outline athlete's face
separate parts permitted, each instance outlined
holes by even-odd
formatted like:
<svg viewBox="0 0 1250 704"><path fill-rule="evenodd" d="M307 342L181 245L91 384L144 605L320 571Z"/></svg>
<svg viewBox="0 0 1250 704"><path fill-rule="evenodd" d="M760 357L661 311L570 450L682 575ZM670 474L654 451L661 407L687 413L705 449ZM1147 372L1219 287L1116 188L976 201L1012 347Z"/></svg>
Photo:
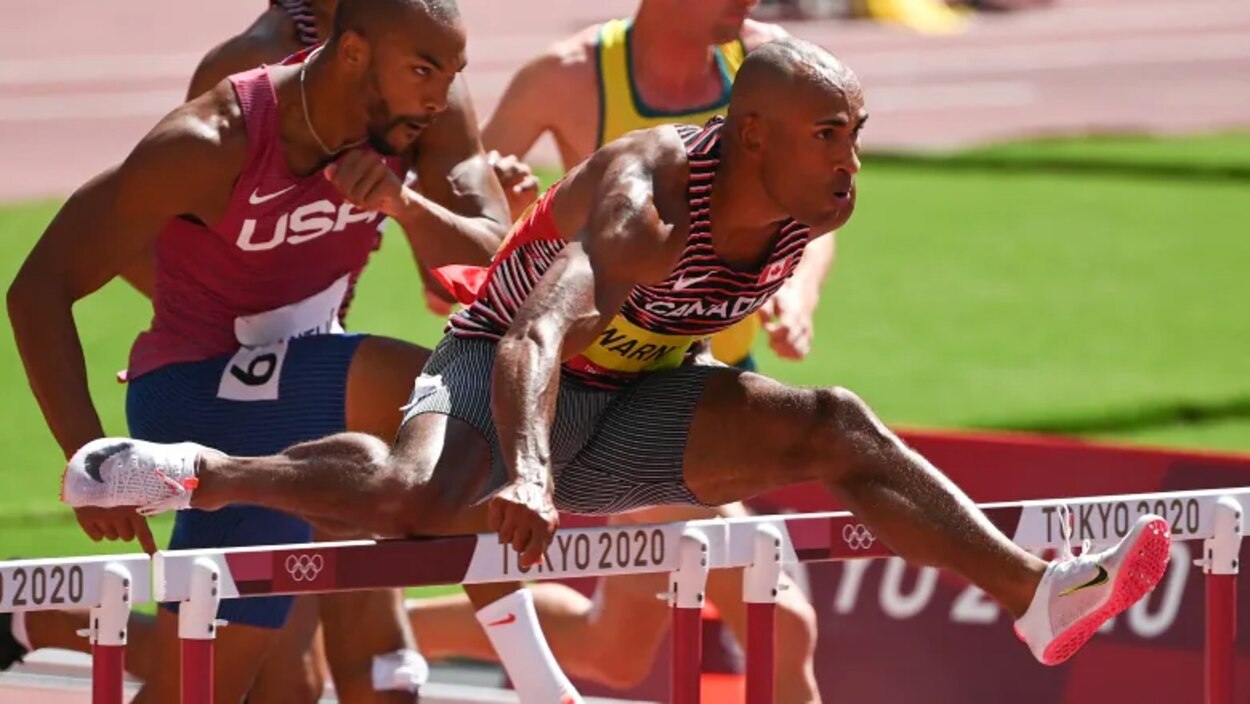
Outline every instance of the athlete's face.
<svg viewBox="0 0 1250 704"><path fill-rule="evenodd" d="M791 216L819 233L838 229L848 221L855 206L855 178L859 170L860 133L867 118L862 89L852 75L840 89L806 83L795 85L789 100L780 101L758 120L762 184L769 196Z"/></svg>
<svg viewBox="0 0 1250 704"><path fill-rule="evenodd" d="M678 0L673 9L672 15L675 21L689 32L692 40L702 44L723 44L737 39L751 10L758 4L758 0Z"/></svg>
<svg viewBox="0 0 1250 704"><path fill-rule="evenodd" d="M376 38L371 44L371 61L366 77L368 136L372 147L380 153L393 155L407 151L425 128L447 107L449 91L456 76L465 67L465 32L459 22L445 24L414 10L412 17Z"/></svg>

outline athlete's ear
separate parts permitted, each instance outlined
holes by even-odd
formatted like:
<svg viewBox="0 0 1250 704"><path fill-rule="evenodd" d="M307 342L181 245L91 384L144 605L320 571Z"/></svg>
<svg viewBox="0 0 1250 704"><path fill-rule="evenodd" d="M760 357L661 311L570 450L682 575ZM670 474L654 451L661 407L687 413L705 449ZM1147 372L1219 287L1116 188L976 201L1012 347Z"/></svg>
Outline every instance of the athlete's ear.
<svg viewBox="0 0 1250 704"><path fill-rule="evenodd" d="M739 131L740 142L747 153L758 154L762 149L764 138L765 123L758 114L752 113L744 116L740 124Z"/></svg>
<svg viewBox="0 0 1250 704"><path fill-rule="evenodd" d="M348 30L341 35L338 41L338 52L340 60L344 62L345 66L354 71L363 71L369 64L371 47L365 37L356 31Z"/></svg>

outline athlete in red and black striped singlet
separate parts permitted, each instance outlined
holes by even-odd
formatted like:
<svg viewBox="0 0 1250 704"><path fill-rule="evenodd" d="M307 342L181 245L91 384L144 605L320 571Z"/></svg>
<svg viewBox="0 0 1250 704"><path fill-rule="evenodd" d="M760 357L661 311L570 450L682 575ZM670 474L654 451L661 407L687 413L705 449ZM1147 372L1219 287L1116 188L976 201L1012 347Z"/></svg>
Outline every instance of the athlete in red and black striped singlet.
<svg viewBox="0 0 1250 704"><path fill-rule="evenodd" d="M757 310L791 275L809 239L808 228L791 219L783 223L769 255L758 268L746 269L732 266L718 255L712 241L710 211L712 185L720 159L721 118L715 116L704 127L682 126L676 127L686 147L689 169L687 192L690 222L686 244L670 275L659 284L635 286L613 321L591 346L564 364L565 371L579 380L596 386L619 387L649 372L677 367L693 342L727 328ZM449 332L460 337L499 339L506 332L518 308L567 243L556 231L551 204L558 184L518 223L478 289L472 305L450 319Z"/></svg>

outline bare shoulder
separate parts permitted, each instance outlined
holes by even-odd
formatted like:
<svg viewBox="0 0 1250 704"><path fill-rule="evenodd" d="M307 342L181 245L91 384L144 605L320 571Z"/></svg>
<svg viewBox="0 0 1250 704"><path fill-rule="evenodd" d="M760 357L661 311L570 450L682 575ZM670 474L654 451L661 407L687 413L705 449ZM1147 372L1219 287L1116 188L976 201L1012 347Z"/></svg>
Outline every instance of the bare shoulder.
<svg viewBox="0 0 1250 704"><path fill-rule="evenodd" d="M164 197L184 206L184 211L212 220L224 206L246 161L248 149L246 126L232 85L226 80L208 92L180 106L161 119L138 144L123 163L121 173L132 194L142 198Z"/></svg>
<svg viewBox="0 0 1250 704"><path fill-rule="evenodd" d="M744 24L740 35L745 48L748 52L767 42L790 36L780 25L747 19Z"/></svg>
<svg viewBox="0 0 1250 704"><path fill-rule="evenodd" d="M655 218L657 222L638 230L633 247L660 247L655 253L666 264L671 254L669 244L684 242L689 216L686 195L688 172L687 154L681 137L673 126L667 125L631 132L601 148L584 166L598 186L594 191L597 206L637 213L642 219Z"/></svg>
<svg viewBox="0 0 1250 704"><path fill-rule="evenodd" d="M158 129L162 126L189 139L220 150L227 154L237 152L245 155L247 148L247 133L245 119L233 82L223 79L207 92L183 104L164 119Z"/></svg>
<svg viewBox="0 0 1250 704"><path fill-rule="evenodd" d="M302 48L297 36L295 27L289 16L279 8L274 7L261 14L247 29L213 48L201 60L194 73L188 92L188 97L193 98L210 89L226 77L265 64L277 63Z"/></svg>
<svg viewBox="0 0 1250 704"><path fill-rule="evenodd" d="M544 131L550 131L555 137L564 159L569 163L575 163L594 150L597 140L597 82L593 48L597 27L593 27L554 43L524 64L512 78L483 130L483 141L489 147L506 153L525 154Z"/></svg>
<svg viewBox="0 0 1250 704"><path fill-rule="evenodd" d="M686 152L682 139L673 125L664 125L630 132L606 144L594 153L579 169L605 174L608 188L612 186L612 177L608 174L629 174L631 178L645 178L657 193L664 191L671 182L683 181L687 168Z"/></svg>
<svg viewBox="0 0 1250 704"><path fill-rule="evenodd" d="M244 60L260 60L250 65L276 62L304 48L299 38L298 31L290 15L279 7L271 6L265 12L261 13L253 23L242 32L224 43L220 48L227 49L226 56Z"/></svg>
<svg viewBox="0 0 1250 704"><path fill-rule="evenodd" d="M641 283L655 283L668 276L684 247L689 227L689 209L686 194L688 175L688 160L684 143L674 126L667 125L633 132L612 143L617 154L615 164L621 173L631 175L633 183L622 195L637 209L636 225L627 241L622 243L617 259L634 261L632 275Z"/></svg>
<svg viewBox="0 0 1250 704"><path fill-rule="evenodd" d="M529 73L531 79L552 84L553 88L564 90L573 89L593 88L595 84L595 63L594 48L599 29L599 25L594 25L571 36L553 43L527 64L524 70Z"/></svg>

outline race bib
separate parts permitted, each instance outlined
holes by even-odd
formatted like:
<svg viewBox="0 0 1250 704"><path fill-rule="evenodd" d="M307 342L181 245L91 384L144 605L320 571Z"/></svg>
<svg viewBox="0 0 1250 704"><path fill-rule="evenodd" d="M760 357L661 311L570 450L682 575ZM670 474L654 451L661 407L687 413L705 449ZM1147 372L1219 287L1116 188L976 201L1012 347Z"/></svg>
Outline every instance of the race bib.
<svg viewBox="0 0 1250 704"><path fill-rule="evenodd" d="M236 318L234 326L236 340L243 346L257 347L315 334L339 334L344 332L339 320L339 311L349 286L350 276L344 275L325 290L307 298L269 311Z"/></svg>
<svg viewBox="0 0 1250 704"><path fill-rule="evenodd" d="M223 399L239 401L252 401L275 400L279 399L280 377L289 342L285 341L259 347L241 347L230 360L223 373L219 384L218 397Z"/></svg>
<svg viewBox="0 0 1250 704"><path fill-rule="evenodd" d="M694 340L694 336L665 334L649 331L631 323L618 314L590 347L582 352L582 356L603 370L616 373L635 374L679 367L686 352Z"/></svg>
<svg viewBox="0 0 1250 704"><path fill-rule="evenodd" d="M289 340L310 335L325 334L340 334L344 332L339 319L339 310L349 285L350 277L345 275L321 292L300 301L268 311L236 318L234 324L235 338L241 345L223 371L219 384L218 398L240 401L278 400L281 374Z"/></svg>

